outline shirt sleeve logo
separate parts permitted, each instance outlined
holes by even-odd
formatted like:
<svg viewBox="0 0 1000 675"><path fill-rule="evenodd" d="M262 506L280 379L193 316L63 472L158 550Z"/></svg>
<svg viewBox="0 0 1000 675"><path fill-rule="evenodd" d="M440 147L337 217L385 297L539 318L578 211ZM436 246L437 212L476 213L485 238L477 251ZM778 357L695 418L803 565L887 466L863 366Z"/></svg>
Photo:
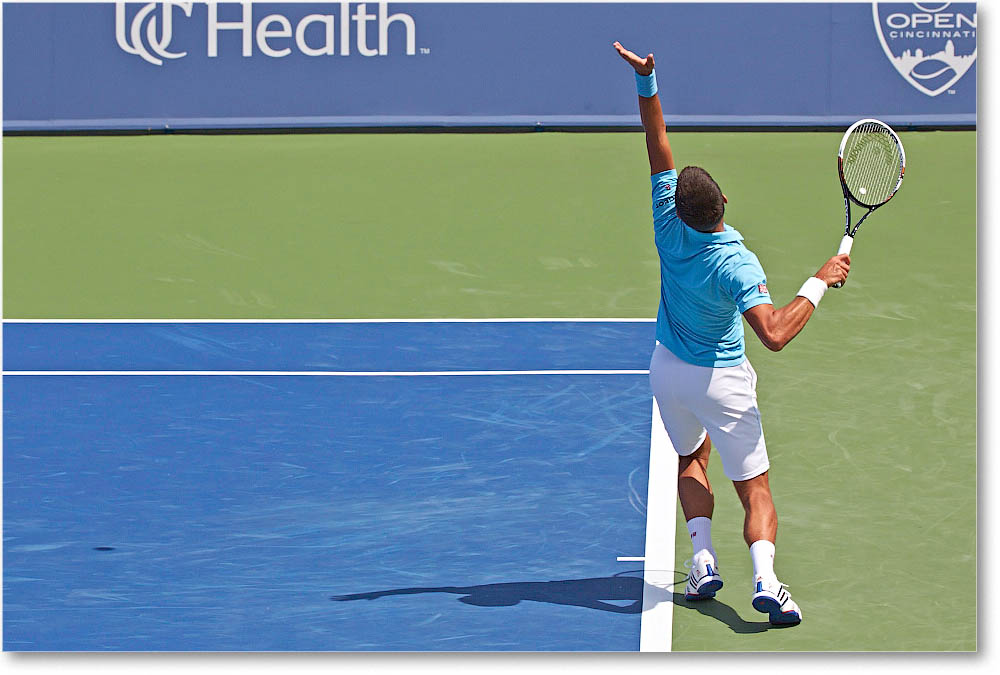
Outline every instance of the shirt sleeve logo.
<svg viewBox="0 0 1000 675"><path fill-rule="evenodd" d="M767 287L765 283L759 283L757 286L758 292L762 294L769 294Z"/></svg>

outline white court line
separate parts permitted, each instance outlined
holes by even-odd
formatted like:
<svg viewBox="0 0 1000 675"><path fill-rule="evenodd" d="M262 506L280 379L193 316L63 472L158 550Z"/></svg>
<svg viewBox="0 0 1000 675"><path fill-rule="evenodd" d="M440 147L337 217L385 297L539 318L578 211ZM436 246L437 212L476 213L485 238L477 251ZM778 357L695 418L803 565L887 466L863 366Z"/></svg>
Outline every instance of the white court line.
<svg viewBox="0 0 1000 675"><path fill-rule="evenodd" d="M644 577L640 637L640 652L670 652L672 643L673 596L675 559L676 489L678 457L665 430L654 397L653 404L647 501L646 538L644 561Z"/></svg>
<svg viewBox="0 0 1000 675"><path fill-rule="evenodd" d="M590 323L602 322L615 323L654 323L656 318L470 318L391 319L358 319L354 318L334 319L193 319L122 319L92 318L84 319L76 318L64 319L3 319L3 323L19 323L36 324L59 323L67 324L78 323L176 323L180 324L201 323L249 323L276 324L285 323L296 324L379 323L504 323L531 322L566 323L575 322Z"/></svg>
<svg viewBox="0 0 1000 675"><path fill-rule="evenodd" d="M475 371L243 371L224 371L137 370L133 371L119 370L61 370L11 371L6 370L1 374L16 376L207 376L330 376L353 377L398 376L503 376L526 375L648 375L648 370L499 370Z"/></svg>

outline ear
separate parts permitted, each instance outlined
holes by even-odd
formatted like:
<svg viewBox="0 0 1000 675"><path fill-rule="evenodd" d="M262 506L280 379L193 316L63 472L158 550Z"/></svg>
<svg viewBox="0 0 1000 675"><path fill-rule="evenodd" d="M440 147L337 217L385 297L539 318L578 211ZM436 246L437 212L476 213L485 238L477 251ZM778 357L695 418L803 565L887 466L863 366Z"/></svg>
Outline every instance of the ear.
<svg viewBox="0 0 1000 675"><path fill-rule="evenodd" d="M728 204L728 200L724 193L722 194L724 203Z"/></svg>

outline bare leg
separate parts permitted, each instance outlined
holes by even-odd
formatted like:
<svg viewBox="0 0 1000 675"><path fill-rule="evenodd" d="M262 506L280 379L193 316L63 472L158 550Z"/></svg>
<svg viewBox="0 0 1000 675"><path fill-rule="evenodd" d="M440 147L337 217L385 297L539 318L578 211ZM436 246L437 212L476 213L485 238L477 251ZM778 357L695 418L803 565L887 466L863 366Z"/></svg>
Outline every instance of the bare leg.
<svg viewBox="0 0 1000 675"><path fill-rule="evenodd" d="M748 547L757 541L764 540L774 543L776 538L777 526L777 516L768 482L768 471L747 481L734 481L734 486L745 510L744 537Z"/></svg>
<svg viewBox="0 0 1000 675"><path fill-rule="evenodd" d="M711 518L714 510L714 497L707 473L707 468L711 447L710 439L707 435L704 442L695 452L690 455L679 457L678 474L678 494L685 517L688 521L697 517Z"/></svg>
<svg viewBox="0 0 1000 675"><path fill-rule="evenodd" d="M767 472L746 481L733 482L745 510L744 538L750 549L750 555L754 569L754 587L752 605L757 611L768 614L771 625L794 625L802 622L802 611L779 582L774 572L775 542L777 527L777 517L770 491Z"/></svg>

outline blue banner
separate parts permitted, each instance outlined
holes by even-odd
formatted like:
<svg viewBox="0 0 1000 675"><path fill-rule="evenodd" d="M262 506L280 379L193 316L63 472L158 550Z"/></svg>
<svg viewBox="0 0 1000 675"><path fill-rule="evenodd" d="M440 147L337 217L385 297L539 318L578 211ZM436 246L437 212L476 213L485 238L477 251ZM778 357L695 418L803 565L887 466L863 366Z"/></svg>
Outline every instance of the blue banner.
<svg viewBox="0 0 1000 675"><path fill-rule="evenodd" d="M309 3L39 3L3 5L4 131L266 127L385 126L631 126L639 124L632 72L610 46L616 39L638 53L655 52L661 100L671 126L844 125L860 117L879 117L893 125L966 126L976 122L976 4L923 1L919 3L663 3Z"/></svg>

